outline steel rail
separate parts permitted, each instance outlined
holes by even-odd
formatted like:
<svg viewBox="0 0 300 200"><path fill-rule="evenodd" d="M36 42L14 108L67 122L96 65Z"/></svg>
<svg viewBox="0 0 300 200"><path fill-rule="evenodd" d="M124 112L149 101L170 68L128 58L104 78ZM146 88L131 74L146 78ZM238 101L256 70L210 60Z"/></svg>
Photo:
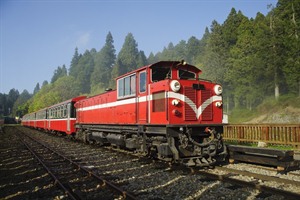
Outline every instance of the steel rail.
<svg viewBox="0 0 300 200"><path fill-rule="evenodd" d="M52 172L46 165L32 149L24 140L20 138L20 140L26 147L31 153L38 161L47 171L51 176L54 180L56 185L57 183L65 192L68 196L69 197L74 200L82 199L76 195L72 190L67 189L64 185Z"/></svg>
<svg viewBox="0 0 300 200"><path fill-rule="evenodd" d="M275 188L263 185L260 184L257 180L251 181L246 181L233 178L230 176L237 175L235 174L223 174L225 175L216 174L206 171L201 171L197 170L197 171L191 168L190 168L192 172L193 173L205 176L214 180L217 180L234 184L239 185L244 187L248 187L260 190L261 191L269 193L274 194L280 195L291 199L300 199L300 194L288 191ZM222 167L218 167L218 169L225 171Z"/></svg>
<svg viewBox="0 0 300 200"><path fill-rule="evenodd" d="M216 169L224 171L231 173L238 175L242 175L247 176L266 181L271 181L278 182L286 184L294 185L300 187L300 182L298 181L291 180L277 177L264 175L262 174L253 173L248 171L244 171L236 169L234 169L223 167L215 166L215 170Z"/></svg>
<svg viewBox="0 0 300 200"><path fill-rule="evenodd" d="M131 194L130 193L125 191L121 188L106 180L100 176L89 170L77 163L68 158L51 148L42 143L36 139L28 135L22 131L25 136L36 142L54 153L66 160L88 174L91 175L104 184L102 185L106 185L108 186L114 190L118 192L122 195L124 199L129 199L136 200L136 197ZM63 185L47 167L32 150L30 150L41 163L47 170L55 180L56 181L58 180L59 185L65 190L67 190L67 188L63 186ZM71 196L75 196L77 194L73 195L71 193ZM74 198L72 197L70 198L77 199L76 197ZM29 145L24 144L27 146Z"/></svg>

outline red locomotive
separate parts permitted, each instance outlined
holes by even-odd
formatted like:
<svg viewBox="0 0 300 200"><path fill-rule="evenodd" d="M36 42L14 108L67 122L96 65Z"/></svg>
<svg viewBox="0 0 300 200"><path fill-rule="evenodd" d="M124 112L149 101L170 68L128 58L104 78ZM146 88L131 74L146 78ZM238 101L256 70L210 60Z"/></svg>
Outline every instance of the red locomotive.
<svg viewBox="0 0 300 200"><path fill-rule="evenodd" d="M87 98L82 97L76 100L75 106L77 119L73 130L69 129L65 126L60 129L50 126L49 123L55 123L51 119L51 109L56 106L48 108L46 116L48 123L46 130L55 130L68 133L73 133L77 139L100 144L109 144L128 149L165 160L183 163L188 165L205 166L213 164L216 160L224 158L226 153L222 138L223 127L222 122L223 113L222 108L222 87L217 84L199 79L201 70L182 61L163 61L140 68L117 78L117 89L108 91L102 94ZM29 122L26 121L22 124L32 126ZM58 105L66 105L63 103Z"/></svg>

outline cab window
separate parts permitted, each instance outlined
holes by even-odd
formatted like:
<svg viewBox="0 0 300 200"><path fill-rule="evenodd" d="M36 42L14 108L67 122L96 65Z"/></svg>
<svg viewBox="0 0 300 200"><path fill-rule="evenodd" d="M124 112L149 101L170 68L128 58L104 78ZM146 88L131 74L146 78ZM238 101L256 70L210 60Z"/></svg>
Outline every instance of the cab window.
<svg viewBox="0 0 300 200"><path fill-rule="evenodd" d="M146 91L146 72L143 72L139 74L139 92L142 93Z"/></svg>
<svg viewBox="0 0 300 200"><path fill-rule="evenodd" d="M172 77L171 69L172 68L168 67L159 66L154 68L153 67L151 76L152 78L152 82L155 82L167 79L171 79Z"/></svg>
<svg viewBox="0 0 300 200"><path fill-rule="evenodd" d="M134 74L126 77L122 78L117 81L118 87L117 85L118 91L118 98L124 98L128 97L133 96L136 94L136 79L135 74Z"/></svg>
<svg viewBox="0 0 300 200"><path fill-rule="evenodd" d="M196 78L196 74L193 72L186 70L179 69L178 71L179 75L179 78L182 79L194 79Z"/></svg>

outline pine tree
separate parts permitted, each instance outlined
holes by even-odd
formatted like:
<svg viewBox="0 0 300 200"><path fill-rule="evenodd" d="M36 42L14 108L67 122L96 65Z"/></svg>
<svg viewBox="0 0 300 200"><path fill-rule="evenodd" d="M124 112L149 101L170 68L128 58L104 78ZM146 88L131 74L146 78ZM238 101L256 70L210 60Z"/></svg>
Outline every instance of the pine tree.
<svg viewBox="0 0 300 200"><path fill-rule="evenodd" d="M31 96L27 90L23 90L23 91L19 96L15 102L13 106L12 112L13 116L22 116L27 113L28 113L28 104L25 103L31 98ZM27 105L24 105L25 104Z"/></svg>
<svg viewBox="0 0 300 200"><path fill-rule="evenodd" d="M19 91L13 88L13 89L10 90L8 95L7 96L7 103L8 115L13 116L11 115L12 113L12 109L15 102L18 99L19 95Z"/></svg>
<svg viewBox="0 0 300 200"><path fill-rule="evenodd" d="M237 40L236 45L231 48L230 54L230 58L227 64L231 66L227 72L227 78L230 78L229 82L233 89L234 100L236 106L242 106L247 108L251 110L255 105L257 105L262 98L264 94L264 87L262 87L263 83L264 72L262 68L261 61L259 53L259 43L258 39L255 34L255 24L251 21L245 18L241 23L237 31Z"/></svg>
<svg viewBox="0 0 300 200"><path fill-rule="evenodd" d="M67 76L67 70L65 65L63 65L63 67L58 66L56 70L55 69L54 74L51 80L51 83L53 83L58 79L61 77L66 76Z"/></svg>
<svg viewBox="0 0 300 200"><path fill-rule="evenodd" d="M33 91L33 95L35 95L38 91L39 93L40 88L40 84L38 83L37 83Z"/></svg>
<svg viewBox="0 0 300 200"><path fill-rule="evenodd" d="M44 82L43 80L42 88L45 86L49 84L47 80L45 80Z"/></svg>
<svg viewBox="0 0 300 200"><path fill-rule="evenodd" d="M137 46L138 47L137 43L134 38L131 32L126 36L125 41L118 55L117 60L117 64L119 68L120 69L116 70L118 74L113 74L114 76L117 75L121 75L133 70L137 69L137 65L139 53ZM117 77L112 77L115 78Z"/></svg>
<svg viewBox="0 0 300 200"><path fill-rule="evenodd" d="M94 69L94 61L93 57L89 51L87 49L85 52L80 58L77 65L77 77L75 77L77 82L79 83L81 89L81 93L88 94L90 93L91 85L91 75Z"/></svg>
<svg viewBox="0 0 300 200"><path fill-rule="evenodd" d="M195 63L193 63L197 66L199 66L203 67L203 66L205 55L206 50L210 49L208 47L208 41L210 37L210 33L208 27L206 27L205 31L201 39L202 40L199 40L198 52L195 56Z"/></svg>
<svg viewBox="0 0 300 200"><path fill-rule="evenodd" d="M275 39L277 43L275 45L274 53L277 58L275 65L281 64L277 72L280 80L285 80L285 83L279 82L280 86L288 88L281 91L283 92L289 92L300 95L300 43L299 39L300 29L300 0L279 0L276 7L272 13L273 25ZM280 72L282 72L282 76L280 76Z"/></svg>
<svg viewBox="0 0 300 200"><path fill-rule="evenodd" d="M112 67L114 63L116 58L113 38L110 32L109 32L106 38L106 42L104 46L95 57L95 67L93 72L91 76L91 89L94 94L102 92L108 87L109 87L109 83L111 78L111 75Z"/></svg>
<svg viewBox="0 0 300 200"><path fill-rule="evenodd" d="M187 60L187 45L185 40L181 40L175 47L175 55L173 59L176 60Z"/></svg>
<svg viewBox="0 0 300 200"><path fill-rule="evenodd" d="M152 64L157 62L160 60L152 53L154 52L151 52L147 60L148 60L148 64Z"/></svg>
<svg viewBox="0 0 300 200"><path fill-rule="evenodd" d="M254 68L256 75L257 81L255 82L259 85L260 91L264 94L258 96L260 102L266 96L272 95L274 91L273 75L274 73L270 66L273 62L272 58L272 54L270 54L272 46L271 38L272 38L271 32L269 26L269 21L262 13L257 13L256 17L253 22L253 31L254 37L252 42L256 49L254 53L255 59L255 68Z"/></svg>
<svg viewBox="0 0 300 200"><path fill-rule="evenodd" d="M6 116L7 114L7 109L8 111L7 106L7 95L5 94L0 93L0 117Z"/></svg>
<svg viewBox="0 0 300 200"><path fill-rule="evenodd" d="M78 71L78 66L77 66L79 61L81 57L82 56L78 54L78 49L76 46L75 51L75 52L71 61L71 64L69 70L69 75L70 75L76 78L79 72Z"/></svg>
<svg viewBox="0 0 300 200"><path fill-rule="evenodd" d="M200 53L200 43L198 39L196 37L192 36L188 41L186 45L186 58L185 58L188 63L192 64L196 63L196 59L197 55L201 54Z"/></svg>
<svg viewBox="0 0 300 200"><path fill-rule="evenodd" d="M216 21L212 21L210 36L207 42L207 46L206 46L202 61L203 65L202 70L204 71L203 75L208 79L218 82L222 84L224 83L224 78L226 62L227 58L228 58L227 53L228 49L224 47L228 46L227 45L225 40L222 34L222 26Z"/></svg>
<svg viewBox="0 0 300 200"><path fill-rule="evenodd" d="M144 53L144 51L140 51L138 57L137 65L138 69L140 67L142 67L148 64L147 61L147 59Z"/></svg>

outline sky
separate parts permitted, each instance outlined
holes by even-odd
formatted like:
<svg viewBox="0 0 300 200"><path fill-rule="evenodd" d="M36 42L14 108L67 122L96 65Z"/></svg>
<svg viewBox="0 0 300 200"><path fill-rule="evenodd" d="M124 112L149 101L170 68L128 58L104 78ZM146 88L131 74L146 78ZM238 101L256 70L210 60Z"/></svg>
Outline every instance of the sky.
<svg viewBox="0 0 300 200"><path fill-rule="evenodd" d="M182 40L186 41L193 36L201 40L206 27L210 27L214 19L222 25L233 7L249 18L255 18L258 11L265 15L269 12L268 5L276 6L277 0L149 0L23 0L0 0L0 93L8 94L11 89L17 89L21 94L25 88L31 94L37 83L42 84L44 80L50 81L56 68L65 64L68 70L76 47L81 54L94 48L98 51L104 46L108 31L113 36L116 53L120 51L128 33L132 33L138 45L138 49L143 51L147 57L151 52L155 53L160 52L171 42L175 45Z"/></svg>

